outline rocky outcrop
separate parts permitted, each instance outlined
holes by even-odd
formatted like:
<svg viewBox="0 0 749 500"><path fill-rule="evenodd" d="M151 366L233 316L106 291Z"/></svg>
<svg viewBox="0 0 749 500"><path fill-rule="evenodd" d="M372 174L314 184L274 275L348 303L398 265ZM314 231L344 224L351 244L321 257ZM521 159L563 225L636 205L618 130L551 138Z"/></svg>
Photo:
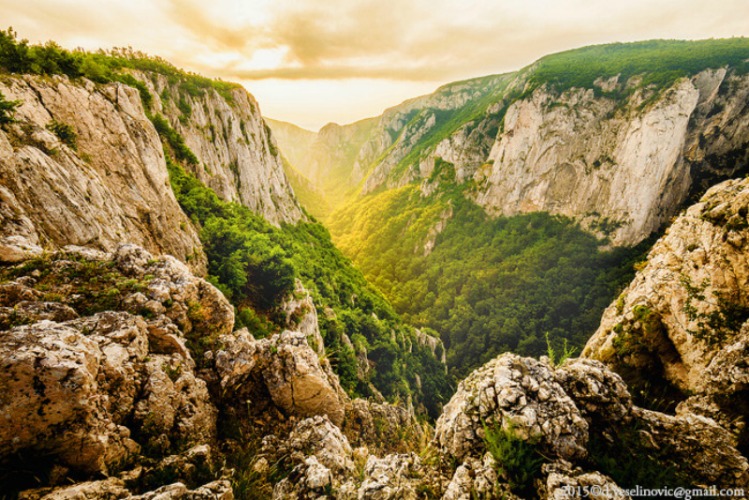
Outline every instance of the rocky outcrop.
<svg viewBox="0 0 749 500"><path fill-rule="evenodd" d="M221 92L213 87L191 90L190 83L155 73L134 72L135 77L143 81L153 96L152 112L164 115L197 157L199 164L187 167L191 173L225 200L241 203L274 224L291 223L306 219L287 180L275 140L261 115L257 101L243 87L226 85Z"/></svg>
<svg viewBox="0 0 749 500"><path fill-rule="evenodd" d="M156 258L138 246L124 244L111 254L73 246L3 270L0 297L3 311L9 311L0 334L0 414L5 423L0 430L0 460L5 468L22 467L29 459L40 477L92 477L167 458L150 471L176 469L171 463L181 463L178 476L190 477L191 468L206 466L207 445L215 442L217 411L209 393L207 383L197 375L196 364L205 362L194 358L197 338L205 346L233 328L233 310L221 293L202 279L194 277L183 263L168 255ZM153 483L142 474L143 478L82 484L71 489L51 492L49 498L77 498L85 494L118 497L122 488L132 493L143 489L130 483ZM197 445L180 459L166 457ZM187 492L184 484L174 490ZM232 494L225 486L222 495ZM43 469L51 464L52 472Z"/></svg>
<svg viewBox="0 0 749 500"><path fill-rule="evenodd" d="M248 399L249 395L258 393L268 394L276 406L288 414L304 417L325 414L338 426L343 422L345 405L348 400L335 375L323 369L317 353L311 349L304 333L287 331L269 338L257 340L245 329L220 338L221 346L215 355L215 364L222 388L228 395L228 399L243 401Z"/></svg>
<svg viewBox="0 0 749 500"><path fill-rule="evenodd" d="M505 353L474 372L461 382L455 395L446 406L436 425L435 440L453 456L461 460L476 453L483 445L483 425L495 425L512 430L527 439L538 439L541 447L549 454L563 458L572 459L585 457L588 438L588 425L579 410L558 382L547 365L531 359Z"/></svg>
<svg viewBox="0 0 749 500"><path fill-rule="evenodd" d="M343 428L350 441L356 445L369 447L372 451L381 453L404 452L412 449L414 443L424 442L426 438L424 427L418 422L412 408L388 403L379 403L372 401L358 398L353 400L351 405L347 409L346 420Z"/></svg>
<svg viewBox="0 0 749 500"><path fill-rule="evenodd" d="M638 373L646 373L653 387L672 387L681 393L693 396L683 404L693 411L705 414L719 421L734 421L733 428L740 429L749 414L742 406L731 403L746 394L746 369L744 361L747 345L749 306L745 292L749 283L749 264L746 257L749 250L749 222L746 215L749 202L749 182L745 179L725 182L709 190L699 203L691 207L673 223L665 236L655 244L646 262L631 284L605 312L600 327L587 344L583 355L603 361L622 373L631 383L643 385ZM740 432L741 447L748 443L745 431Z"/></svg>
<svg viewBox="0 0 749 500"><path fill-rule="evenodd" d="M205 269L205 257L196 231L181 210L170 188L161 141L153 126L146 116L137 90L118 83L100 85L84 80L75 83L62 76L43 77L25 76L4 79L0 84L0 91L7 99L21 102L15 112L16 123L4 126L0 133L0 255L4 262L16 262L38 252L38 247L58 248L70 244L87 246L110 251L126 240L139 245L154 253L173 255L201 274Z"/></svg>

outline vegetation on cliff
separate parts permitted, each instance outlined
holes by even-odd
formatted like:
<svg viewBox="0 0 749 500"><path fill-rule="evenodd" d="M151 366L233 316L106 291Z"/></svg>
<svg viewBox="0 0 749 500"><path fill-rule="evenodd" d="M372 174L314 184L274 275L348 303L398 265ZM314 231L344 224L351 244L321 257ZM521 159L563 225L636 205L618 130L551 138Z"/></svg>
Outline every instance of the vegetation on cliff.
<svg viewBox="0 0 749 500"><path fill-rule="evenodd" d="M209 279L229 297L237 308L238 326L247 326L255 336L263 336L284 326L285 318L278 316L278 307L284 297L293 292L294 280L298 278L311 293L319 312L321 333L343 386L351 395L371 396L370 382L390 400L412 397L435 416L452 391L446 374L428 348L417 343L413 328L405 325L384 297L372 287L332 243L328 231L317 223L302 223L276 228L242 205L221 200L215 193L188 174L175 161L169 160L169 171L173 189L183 209L201 228L201 236L208 259ZM359 375L357 355L363 352L374 365L365 378Z"/></svg>

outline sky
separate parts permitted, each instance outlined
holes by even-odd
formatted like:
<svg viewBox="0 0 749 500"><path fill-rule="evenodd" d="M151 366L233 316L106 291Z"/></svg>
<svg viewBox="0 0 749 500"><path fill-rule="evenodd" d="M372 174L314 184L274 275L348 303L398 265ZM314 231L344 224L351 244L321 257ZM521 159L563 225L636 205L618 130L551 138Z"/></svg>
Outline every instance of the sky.
<svg viewBox="0 0 749 500"><path fill-rule="evenodd" d="M34 42L54 40L66 48L96 49L126 46L165 58L180 67L209 76L242 83L259 101L263 115L315 130L328 122L347 123L378 114L405 99L428 93L447 82L516 70L547 54L586 45L660 38L692 39L749 36L749 0L233 0L0 0L1 28L12 26L20 36Z"/></svg>

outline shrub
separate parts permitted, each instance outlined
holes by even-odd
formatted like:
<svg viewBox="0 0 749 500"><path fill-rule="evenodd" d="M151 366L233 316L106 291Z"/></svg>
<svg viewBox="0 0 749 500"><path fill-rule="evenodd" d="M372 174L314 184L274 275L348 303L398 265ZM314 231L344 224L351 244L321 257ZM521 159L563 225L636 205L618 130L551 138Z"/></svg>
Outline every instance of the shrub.
<svg viewBox="0 0 749 500"><path fill-rule="evenodd" d="M524 497L535 497L534 480L541 477L541 467L544 462L544 458L537 449L538 437L524 439L517 434L512 423L505 430L499 423L489 425L484 423L484 442L487 450L493 457L497 463L497 472L506 478L513 492Z"/></svg>
<svg viewBox="0 0 749 500"><path fill-rule="evenodd" d="M74 128L70 125L53 119L51 122L47 124L46 128L52 132L65 144L72 150L77 150L77 134Z"/></svg>
<svg viewBox="0 0 749 500"><path fill-rule="evenodd" d="M17 107L20 105L21 101L12 101L6 100L5 96L0 92L0 126L11 123L15 121L14 115L16 106Z"/></svg>

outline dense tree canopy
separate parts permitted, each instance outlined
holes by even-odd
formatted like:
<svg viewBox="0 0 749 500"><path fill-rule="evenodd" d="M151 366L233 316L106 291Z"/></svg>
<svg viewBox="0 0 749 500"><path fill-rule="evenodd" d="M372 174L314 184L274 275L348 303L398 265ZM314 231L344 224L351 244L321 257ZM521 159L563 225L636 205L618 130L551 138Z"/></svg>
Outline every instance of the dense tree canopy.
<svg viewBox="0 0 749 500"><path fill-rule="evenodd" d="M633 276L632 262L645 248L604 251L601 242L568 219L541 213L491 219L476 205L466 199L455 185L425 198L417 185L407 186L366 197L336 214L331 225L337 243L362 270L367 278L383 291L406 320L418 326L427 326L440 332L447 348L448 362L455 375L462 376L506 350L536 357L546 352L546 334L560 352L565 340L579 349L596 329L603 310ZM426 242L434 244L433 250L427 252ZM435 228L446 225L437 236Z"/></svg>

